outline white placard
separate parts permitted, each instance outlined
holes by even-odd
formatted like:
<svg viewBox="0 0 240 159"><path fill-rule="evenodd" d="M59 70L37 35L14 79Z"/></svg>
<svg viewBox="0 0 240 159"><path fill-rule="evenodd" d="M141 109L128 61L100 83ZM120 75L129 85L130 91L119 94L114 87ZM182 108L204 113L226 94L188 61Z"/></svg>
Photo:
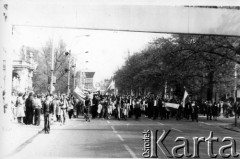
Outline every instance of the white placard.
<svg viewBox="0 0 240 159"><path fill-rule="evenodd" d="M168 107L175 108L173 109L178 109L179 105L180 104L170 103L165 103L165 106Z"/></svg>

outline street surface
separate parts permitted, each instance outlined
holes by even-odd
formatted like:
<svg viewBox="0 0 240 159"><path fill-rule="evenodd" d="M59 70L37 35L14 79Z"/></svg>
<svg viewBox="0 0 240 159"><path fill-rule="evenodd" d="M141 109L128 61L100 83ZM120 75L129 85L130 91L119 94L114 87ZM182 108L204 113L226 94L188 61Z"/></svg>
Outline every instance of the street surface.
<svg viewBox="0 0 240 159"><path fill-rule="evenodd" d="M172 146L173 147L182 143L183 142L177 143L173 141L179 136L186 137L190 143L190 153L194 152L192 146L193 142L192 137L203 137L208 138L210 131L213 131L213 136L218 137L220 141L213 144L213 152L218 154L219 147L230 143L229 142L223 143L221 142L222 138L228 136L232 137L236 140L237 148L237 152L240 152L240 137L239 132L230 131L219 127L221 125L227 124L220 121L208 121L204 118L200 118L199 123L186 120L176 121L175 119L163 120L150 120L143 117L139 120L130 119L126 120L120 120L120 121L113 119L108 120L96 119L91 120L91 122L85 122L82 116L81 118L69 120L68 118L66 125L60 126L60 123L54 123L51 127L50 134L40 133L27 141L19 147L16 150L10 157L13 158L35 158L37 157L42 158L46 157L47 158L102 158L142 158L143 148L143 136L142 132L145 130L159 130L159 137L162 133L162 130L172 130L164 142L171 153ZM200 158L209 158L207 154L207 142L204 143L200 143ZM158 148L158 158L166 158L162 152Z"/></svg>

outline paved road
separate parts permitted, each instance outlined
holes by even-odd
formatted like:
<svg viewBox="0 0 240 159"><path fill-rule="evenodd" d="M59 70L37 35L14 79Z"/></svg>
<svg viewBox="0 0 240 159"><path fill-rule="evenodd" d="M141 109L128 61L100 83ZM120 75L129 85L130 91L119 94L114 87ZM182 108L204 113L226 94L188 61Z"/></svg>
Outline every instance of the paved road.
<svg viewBox="0 0 240 159"><path fill-rule="evenodd" d="M108 120L95 119L86 123L82 118L69 120L67 121L66 125L60 127L59 123L52 125L50 134L41 133L29 140L24 144L19 147L11 157L16 158L26 158L24 157L33 158L39 157L70 158L68 157L77 158L142 158L143 148L143 130L159 130L159 137L162 133L162 130L172 130L164 142L167 148L171 151L171 148L182 143L182 142L177 143L173 141L179 136L186 137L189 141L190 152L193 152L193 141L192 137L203 137L208 138L210 131L213 131L215 137L219 137L220 141L213 144L213 151L218 154L219 147L230 143L229 142L223 143L221 141L224 136L231 136L236 140L237 146L237 151L240 152L240 137L239 132L235 132L223 129L218 126L226 123L215 121L211 121L201 120L199 123L185 120L177 121L173 119L167 120L150 120L143 117L139 120L130 119L125 121L119 121L114 119ZM209 158L207 154L207 143L200 143L200 158ZM158 158L166 158L162 152L158 148Z"/></svg>

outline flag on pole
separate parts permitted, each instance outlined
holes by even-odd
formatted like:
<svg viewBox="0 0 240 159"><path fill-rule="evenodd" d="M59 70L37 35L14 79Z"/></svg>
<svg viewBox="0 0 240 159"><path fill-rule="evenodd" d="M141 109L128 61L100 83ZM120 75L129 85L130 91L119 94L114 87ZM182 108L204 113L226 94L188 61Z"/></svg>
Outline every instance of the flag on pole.
<svg viewBox="0 0 240 159"><path fill-rule="evenodd" d="M116 81L112 80L107 90L114 90L115 88L115 82Z"/></svg>
<svg viewBox="0 0 240 159"><path fill-rule="evenodd" d="M183 107L185 107L185 101L188 95L189 95L185 89L183 100Z"/></svg>
<svg viewBox="0 0 240 159"><path fill-rule="evenodd" d="M79 87L76 87L73 93L74 96L78 99L84 102L85 100L86 95L84 93Z"/></svg>

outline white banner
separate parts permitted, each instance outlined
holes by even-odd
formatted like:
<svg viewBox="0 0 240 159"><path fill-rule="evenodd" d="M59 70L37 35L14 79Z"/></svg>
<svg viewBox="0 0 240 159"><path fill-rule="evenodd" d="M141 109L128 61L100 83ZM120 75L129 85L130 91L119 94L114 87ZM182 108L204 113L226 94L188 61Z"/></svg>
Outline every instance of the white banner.
<svg viewBox="0 0 240 159"><path fill-rule="evenodd" d="M168 107L176 109L178 109L179 105L180 104L170 103L165 103L165 106Z"/></svg>
<svg viewBox="0 0 240 159"><path fill-rule="evenodd" d="M84 102L86 100L84 100L86 96L85 95L82 90L77 87L76 87L73 93L74 96L80 100Z"/></svg>

